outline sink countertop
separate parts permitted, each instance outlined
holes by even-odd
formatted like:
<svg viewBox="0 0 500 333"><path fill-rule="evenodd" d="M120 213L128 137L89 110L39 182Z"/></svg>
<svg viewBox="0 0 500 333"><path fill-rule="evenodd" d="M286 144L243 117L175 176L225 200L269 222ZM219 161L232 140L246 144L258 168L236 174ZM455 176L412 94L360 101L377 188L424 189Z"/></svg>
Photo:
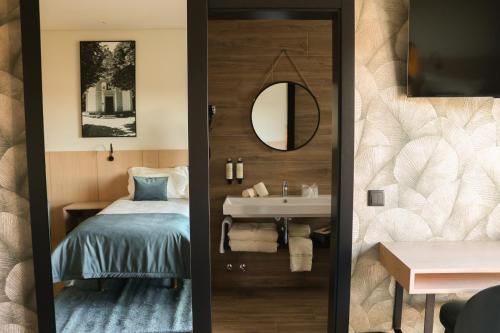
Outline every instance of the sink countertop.
<svg viewBox="0 0 500 333"><path fill-rule="evenodd" d="M331 195L321 195L316 198L310 198L299 196L290 196L286 197L286 203L283 196L275 196L248 198L228 196L225 200L223 206L223 214L235 217L247 218L278 217L329 217L331 214Z"/></svg>

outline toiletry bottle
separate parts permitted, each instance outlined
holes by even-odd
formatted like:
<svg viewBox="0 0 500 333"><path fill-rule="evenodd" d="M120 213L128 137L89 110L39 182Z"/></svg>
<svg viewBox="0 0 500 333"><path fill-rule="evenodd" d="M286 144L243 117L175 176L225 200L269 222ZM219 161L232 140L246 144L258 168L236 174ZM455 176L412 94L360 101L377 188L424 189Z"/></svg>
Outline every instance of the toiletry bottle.
<svg viewBox="0 0 500 333"><path fill-rule="evenodd" d="M244 177L244 165L242 157L238 158L236 166L236 178L239 184L242 184Z"/></svg>
<svg viewBox="0 0 500 333"><path fill-rule="evenodd" d="M231 158L228 158L226 164L226 180L228 184L232 184L233 178L233 163Z"/></svg>

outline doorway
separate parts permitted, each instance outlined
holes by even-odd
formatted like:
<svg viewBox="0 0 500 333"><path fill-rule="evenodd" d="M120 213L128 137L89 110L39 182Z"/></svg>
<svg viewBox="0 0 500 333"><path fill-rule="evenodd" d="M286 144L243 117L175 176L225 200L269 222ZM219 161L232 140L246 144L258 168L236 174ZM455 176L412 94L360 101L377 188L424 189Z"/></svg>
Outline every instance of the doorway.
<svg viewBox="0 0 500 333"><path fill-rule="evenodd" d="M325 308L325 326L317 329L330 332L347 332L349 327L349 309L352 219L353 136L354 110L354 30L350 23L354 13L353 4L349 3L340 11L334 2L330 6L325 3L321 5L299 1L288 1L301 9L307 6L308 10L290 10L280 6L259 2L251 8L239 2L229 5L224 1L214 1L209 5L208 26L208 81L209 103L212 103L210 93L220 88L220 82L212 82L210 76L211 46L210 27L212 22L225 21L237 27L240 20L253 22L277 20L282 23L286 20L322 20L332 22L332 50L333 54L331 68L335 69L332 74L333 84L332 98L335 102L330 115L332 122L331 135L331 157L332 176L331 191L332 195L331 215L335 217L332 221L331 243L326 271L329 275L326 301L322 303L316 299L316 305ZM240 302L236 303L234 295L216 294L212 292L212 313L213 329L219 328L217 321L220 319L216 312L219 305L226 309L231 304L243 313L251 315L252 311L240 309L246 303L244 298L257 296L269 299L273 296L250 294L238 295ZM218 249L214 249L214 244L212 236L212 286L220 283L217 277L226 267L215 257ZM237 148L236 140L225 140L227 146L236 145L234 151L242 151L246 148L243 144ZM241 271L240 262L229 265L240 274L247 274ZM220 182L217 170L211 169L211 178L218 177L213 182ZM219 226L220 222L211 220L211 229L221 230ZM219 207L211 205L211 218L213 219L214 210L219 210L222 203L219 198ZM233 95L240 90L240 84L235 80ZM234 299L225 304L219 302L219 295L226 299ZM210 133L210 143L211 153L215 156L216 154ZM277 283L272 277L268 277L269 284ZM284 167L288 161L278 163L274 165ZM286 305L301 302L290 299ZM240 117L242 122L247 121L249 117ZM298 297L304 300L301 305L314 298L307 299ZM288 328L295 326L300 330L300 325L296 323ZM261 158L260 154L253 154L254 158ZM243 265L243 270L248 269L249 265ZM265 306L258 309L265 312ZM247 282L251 283L252 278L248 278ZM265 275L270 271L261 271ZM276 193L276 185L272 192ZM270 169L270 176L274 173ZM272 293L276 290L268 289ZM254 309L260 306L255 304ZM266 281L260 276L261 281ZM268 303L271 308L276 308Z"/></svg>
<svg viewBox="0 0 500 333"><path fill-rule="evenodd" d="M196 184L190 191L191 211L191 255L197 261L192 264L193 318L193 332L209 332L212 326L211 309L210 228L209 223L210 205L208 193L209 181L208 101L207 62L207 24L209 15L219 15L219 19L225 17L254 18L300 18L303 13L317 13L323 19L335 18L338 25L336 44L333 48L336 55L333 60L338 71L335 80L337 104L338 137L332 139L337 148L333 155L332 165L338 165L338 198L332 198L332 208L337 216L337 228L331 239L331 250L335 255L331 256L329 297L328 332L348 333L351 252L352 192L354 129L354 1L294 0L275 1L257 0L250 5L244 0L227 0L200 1L188 0L188 54L189 142L190 184ZM44 170L42 95L41 79L38 0L21 0L21 10L25 102L30 202L30 207L35 265L37 307L40 331L50 332L54 326L54 308L47 305L52 296L50 273L46 269L50 263L50 246L46 240L48 236L45 174Z"/></svg>
<svg viewBox="0 0 500 333"><path fill-rule="evenodd" d="M108 114L113 114L115 110L114 107L114 97L112 96L106 96L105 99L105 113Z"/></svg>
<svg viewBox="0 0 500 333"><path fill-rule="evenodd" d="M330 271L330 246L328 230L335 228L335 216L331 217L331 196L337 197L336 189L332 187L333 174L331 137L335 134L332 113L333 105L337 102L334 97L332 51L334 28L331 20L310 20L306 19L284 20L212 20L208 23L208 61L209 103L217 108L210 130L210 175L211 225L212 243L212 263L213 331L223 333L236 331L247 332L251 329L264 332L272 327L275 332L287 332L300 329L312 333L327 333L328 299ZM229 211L225 200L240 199L244 191L261 182L270 195L257 198L265 204L265 200L285 196L289 207L302 198L302 186L310 188L309 202L304 204L300 217L291 215L277 221L273 215L251 214L244 216ZM228 156L235 160L241 158L244 164L243 180L229 184L220 178ZM310 215L303 210L325 199L327 214L314 213ZM218 237L222 231L227 244L221 254ZM222 230L221 221L232 220L230 231ZM286 194L282 192L284 180L287 188ZM252 204L255 198L248 198L248 204ZM320 237L320 229L325 231ZM231 307L234 311L224 310Z"/></svg>
<svg viewBox="0 0 500 333"><path fill-rule="evenodd" d="M21 1L22 44L25 103L29 192L36 285L36 295L30 305L38 314L38 331L43 332L192 332L191 279L191 257L190 226L187 76L186 1L133 1L123 4L118 0L109 1L96 15L93 1L73 4L47 0ZM137 124L135 107L136 87L141 100L138 112L143 120ZM73 13L74 20L63 20L66 13ZM175 77L175 80L160 80L165 77Z"/></svg>

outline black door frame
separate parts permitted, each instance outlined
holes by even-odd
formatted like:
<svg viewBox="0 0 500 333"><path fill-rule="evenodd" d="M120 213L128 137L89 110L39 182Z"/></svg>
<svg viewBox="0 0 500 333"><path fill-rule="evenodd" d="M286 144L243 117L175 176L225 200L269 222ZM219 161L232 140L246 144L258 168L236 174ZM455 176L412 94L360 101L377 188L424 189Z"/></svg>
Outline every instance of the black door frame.
<svg viewBox="0 0 500 333"><path fill-rule="evenodd" d="M210 210L209 177L209 146L208 142L209 136L208 110L207 53L207 0L187 0L187 14L188 26L187 30L188 48L188 110L190 177L190 208L191 230L191 257L195 259L196 263L192 261L191 269L192 277L192 298L193 332L197 333L206 332L211 332L211 270L210 247Z"/></svg>
<svg viewBox="0 0 500 333"><path fill-rule="evenodd" d="M55 318L53 298L53 283L51 271L51 257L49 221L45 161L42 91L41 49L39 4L38 0L20 0L20 13L22 38L23 75L27 160L30 207L30 217L32 233L32 242L38 322L38 328L40 332L55 332Z"/></svg>
<svg viewBox="0 0 500 333"><path fill-rule="evenodd" d="M354 0L228 0L208 0L208 19L225 19L229 20L242 19L311 19L332 20L334 24L333 29L333 68L334 100L338 101L332 113L333 122L332 133L332 193L338 193L337 197L332 196L332 216L337 216L337 221L332 220L332 229L330 253L330 277L328 331L338 333L347 333L349 328L350 285L351 277L352 241L353 189L354 159L354 60ZM206 82L206 76L202 77L195 74L189 76L189 80ZM202 49L199 54L200 58L208 53L208 49ZM200 38L204 37L203 48L207 47L205 30ZM203 22L203 26L207 26L208 22Z"/></svg>
<svg viewBox="0 0 500 333"><path fill-rule="evenodd" d="M45 160L43 117L41 52L39 0L20 0L20 16L21 20L25 116L29 191L33 255L37 306L38 328L40 332L56 332L54 307L53 286L51 267L51 255ZM188 84L188 113L190 180L190 222L192 259L191 263L193 298L193 332L208 332L207 327L211 327L210 298L210 260L208 168L208 130L206 101L199 92L206 91L206 81L194 82L190 80ZM202 77L207 56L200 58L198 48L203 50L203 38L199 38L201 32L207 30L199 23L206 21L202 18L208 11L203 1L187 0L188 12L188 22L196 22L188 26L188 53L189 75L193 76L195 72Z"/></svg>
<svg viewBox="0 0 500 333"><path fill-rule="evenodd" d="M334 82L338 87L335 98L339 100L337 114L338 136L332 137L334 149L332 162L338 172L332 179L339 179L332 189L337 189L339 194L337 198L332 197L332 216L338 216L338 222L332 234L331 259L331 284L330 291L329 332L348 333L352 234L353 152L354 142L354 0L242 0L212 0L210 4L210 12L220 15L236 12L249 18L304 18L304 14L326 18L336 17L334 48L334 55L334 67ZM211 332L211 294L209 206L209 162L208 135L207 30L209 7L207 0L187 0L188 29L188 114L190 177L190 197L193 306L193 332ZM55 319L53 299L49 233L49 224L45 162L43 116L39 0L20 0L22 40L24 94L29 192L37 303L38 327L40 332L55 332Z"/></svg>

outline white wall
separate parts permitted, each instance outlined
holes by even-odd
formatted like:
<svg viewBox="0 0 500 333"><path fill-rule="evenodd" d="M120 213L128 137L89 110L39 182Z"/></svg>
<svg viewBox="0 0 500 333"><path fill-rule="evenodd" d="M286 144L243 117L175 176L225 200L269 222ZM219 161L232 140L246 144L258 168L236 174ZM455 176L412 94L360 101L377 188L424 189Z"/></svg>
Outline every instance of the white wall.
<svg viewBox="0 0 500 333"><path fill-rule="evenodd" d="M156 149L188 149L187 110L187 43L185 30L88 31L52 31L42 31L42 60L45 143L46 151L75 151L102 150L112 142L115 150ZM136 40L137 138L81 138L79 42L85 40Z"/></svg>

